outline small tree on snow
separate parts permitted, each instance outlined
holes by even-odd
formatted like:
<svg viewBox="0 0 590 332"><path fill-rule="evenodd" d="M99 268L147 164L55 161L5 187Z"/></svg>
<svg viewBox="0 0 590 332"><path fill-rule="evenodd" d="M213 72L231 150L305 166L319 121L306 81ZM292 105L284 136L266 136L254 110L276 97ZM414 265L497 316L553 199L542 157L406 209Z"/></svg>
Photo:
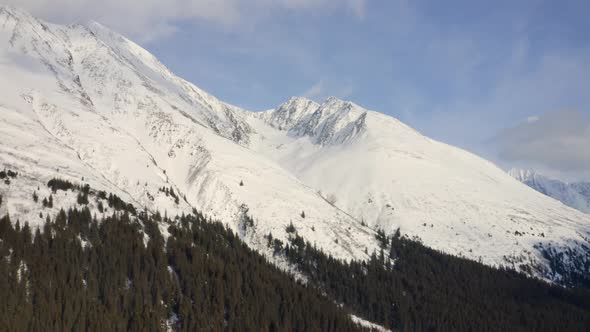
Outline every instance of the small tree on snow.
<svg viewBox="0 0 590 332"><path fill-rule="evenodd" d="M296 230L295 227L291 221L290 223L286 228L286 232L289 233L295 233Z"/></svg>

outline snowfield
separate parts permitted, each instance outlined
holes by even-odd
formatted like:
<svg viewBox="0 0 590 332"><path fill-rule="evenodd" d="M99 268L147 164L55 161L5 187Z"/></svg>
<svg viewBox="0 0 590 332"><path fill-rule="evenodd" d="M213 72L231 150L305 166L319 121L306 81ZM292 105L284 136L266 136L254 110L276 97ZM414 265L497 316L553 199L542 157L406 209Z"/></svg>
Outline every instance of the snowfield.
<svg viewBox="0 0 590 332"><path fill-rule="evenodd" d="M271 257L264 237L271 232L274 238L287 239L286 226L292 222L301 236L338 258L362 259L378 248L374 230L382 229L391 234L397 229L433 248L496 266L509 266L547 280L559 282L563 277L551 268L545 248L552 248L554 254L564 252L585 262L590 261L590 217L520 183L491 163L468 152L427 138L391 116L367 110L353 103L331 97L321 104L295 97L275 109L257 113L244 110L221 101L172 73L143 48L95 22L64 26L46 23L12 7L0 7L0 160L3 166L21 173L10 185L0 184L0 193L4 198L0 211L35 225L43 221L30 195L37 190L41 199L49 195L47 180L57 177L112 192L139 208L173 215L197 210L226 223L254 248ZM56 204L51 213L76 204L75 195L63 193L54 197ZM564 264L578 273L589 274L589 268L562 257ZM172 188L181 198L178 204L158 191L162 187ZM244 225L245 214L254 218L254 226Z"/></svg>

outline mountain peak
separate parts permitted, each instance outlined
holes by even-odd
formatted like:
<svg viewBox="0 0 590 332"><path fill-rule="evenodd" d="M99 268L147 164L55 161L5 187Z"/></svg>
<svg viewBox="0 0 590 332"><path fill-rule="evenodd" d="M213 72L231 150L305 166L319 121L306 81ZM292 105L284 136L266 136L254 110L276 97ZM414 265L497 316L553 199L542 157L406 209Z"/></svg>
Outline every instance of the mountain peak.
<svg viewBox="0 0 590 332"><path fill-rule="evenodd" d="M39 21L29 13L26 11L18 7L11 5L1 5L0 3L0 17L13 17L15 20L20 21Z"/></svg>
<svg viewBox="0 0 590 332"><path fill-rule="evenodd" d="M113 41L120 43L122 42L131 45L137 45L126 38L122 35L112 30L106 26L94 20L90 20L81 25L86 29L92 33L98 38L105 43L112 47L113 47ZM138 44L136 48L141 48Z"/></svg>
<svg viewBox="0 0 590 332"><path fill-rule="evenodd" d="M349 101L345 101L333 96L326 98L321 105L305 97L291 97L285 102L274 109L261 113L260 117L268 124L276 129L288 131L291 136L298 137L307 136L312 138L313 142L320 145L336 143L341 143L355 136L365 128L365 122L368 111L357 105Z"/></svg>
<svg viewBox="0 0 590 332"><path fill-rule="evenodd" d="M311 112L315 111L320 105L312 100L305 97L297 96L292 96L286 101L277 107L276 110L283 110L289 108L294 108L298 109L302 111Z"/></svg>
<svg viewBox="0 0 590 332"><path fill-rule="evenodd" d="M12 5L0 4L0 14L11 14L16 16L16 15L20 16L21 15L25 15L30 16L28 13Z"/></svg>
<svg viewBox="0 0 590 332"><path fill-rule="evenodd" d="M330 96L321 104L321 108L325 116L334 114L343 113L339 116L345 116L348 112L350 116L357 117L363 114L368 112L368 110L350 101L340 99L334 96Z"/></svg>
<svg viewBox="0 0 590 332"><path fill-rule="evenodd" d="M344 101L334 96L328 96L325 100L326 103L331 102L340 101Z"/></svg>
<svg viewBox="0 0 590 332"><path fill-rule="evenodd" d="M333 96L330 96L325 99L324 103L348 103L348 101L346 101L337 97Z"/></svg>
<svg viewBox="0 0 590 332"><path fill-rule="evenodd" d="M314 112L318 109L320 105L313 101L304 97L293 96L276 108L262 114L262 116L267 123L273 127L280 130L289 130L297 123L302 120L305 116Z"/></svg>
<svg viewBox="0 0 590 332"><path fill-rule="evenodd" d="M353 103L349 101L343 100L334 96L331 96L326 98L322 105L328 105L331 107L335 107L339 108L346 107L356 106L360 108L360 106L356 105Z"/></svg>
<svg viewBox="0 0 590 332"><path fill-rule="evenodd" d="M301 103L313 103L313 101L312 100L302 96L292 96L288 98L286 102L282 103L284 104Z"/></svg>
<svg viewBox="0 0 590 332"><path fill-rule="evenodd" d="M87 20L83 25L89 29L93 31L98 30L96 31L101 31L113 33L112 31L102 24L94 20Z"/></svg>

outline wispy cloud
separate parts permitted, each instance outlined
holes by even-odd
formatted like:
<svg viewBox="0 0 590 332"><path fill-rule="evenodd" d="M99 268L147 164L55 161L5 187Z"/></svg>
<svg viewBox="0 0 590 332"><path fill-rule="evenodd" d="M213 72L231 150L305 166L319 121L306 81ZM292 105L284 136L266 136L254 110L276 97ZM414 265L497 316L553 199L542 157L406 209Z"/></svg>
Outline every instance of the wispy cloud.
<svg viewBox="0 0 590 332"><path fill-rule="evenodd" d="M234 0L200 0L194 1L172 0L167 1L151 0L131 0L127 1L111 0L81 0L77 1L63 0L5 0L4 2L26 10L38 17L57 23L70 23L83 22L89 20L95 20L119 32L146 42L166 36L177 30L176 21L181 20L200 19L209 20L224 25L232 25L240 19L240 13Z"/></svg>
<svg viewBox="0 0 590 332"><path fill-rule="evenodd" d="M545 32L546 26L533 25L527 26L527 17L520 13L510 20L510 15L502 16L506 23L503 29L495 25L485 30L446 27L438 31L425 33L424 42L418 41L415 49L426 48L428 52L416 53L421 66L411 67L412 71L404 71L404 66L399 66L401 71L394 80L391 94L394 106L400 111L403 117L425 134L479 153L489 158L495 159L494 151L496 147L489 143L491 139L506 127L514 126L525 119L534 120L536 115L563 109L575 109L590 115L590 96L586 88L590 82L590 47L582 42L573 47L565 47L562 41L550 43L545 39L539 40L539 31ZM418 23L426 20L415 10ZM414 81L410 78L422 75L422 81ZM495 39L500 30L504 37Z"/></svg>
<svg viewBox="0 0 590 332"><path fill-rule="evenodd" d="M350 0L342 1L320 0L252 0L248 1L236 0L169 0L165 1L155 0L81 0L77 1L65 0L6 0L2 3L10 4L29 11L36 16L59 23L72 23L77 21L96 20L120 32L144 42L149 42L169 35L177 31L177 26L179 21L206 20L230 29L237 27L244 22L270 15L277 11L345 10L355 17L360 18L364 16L365 0Z"/></svg>
<svg viewBox="0 0 590 332"><path fill-rule="evenodd" d="M365 0L348 0L349 7L351 11L355 14L357 18L362 19L366 18L365 17L366 5Z"/></svg>
<svg viewBox="0 0 590 332"><path fill-rule="evenodd" d="M496 139L499 145L499 157L507 161L532 165L537 167L565 173L590 172L590 117L578 111L562 110L563 111L550 112L526 121L515 127L503 130Z"/></svg>
<svg viewBox="0 0 590 332"><path fill-rule="evenodd" d="M354 91L354 86L349 82L330 82L326 80L320 80L312 85L305 91L301 94L305 97L319 102L330 96L334 96L339 98L344 99L348 98Z"/></svg>
<svg viewBox="0 0 590 332"><path fill-rule="evenodd" d="M324 81L321 80L314 84L307 90L303 93L303 96L310 99L316 99L316 98L324 96L326 92L325 90L325 86Z"/></svg>

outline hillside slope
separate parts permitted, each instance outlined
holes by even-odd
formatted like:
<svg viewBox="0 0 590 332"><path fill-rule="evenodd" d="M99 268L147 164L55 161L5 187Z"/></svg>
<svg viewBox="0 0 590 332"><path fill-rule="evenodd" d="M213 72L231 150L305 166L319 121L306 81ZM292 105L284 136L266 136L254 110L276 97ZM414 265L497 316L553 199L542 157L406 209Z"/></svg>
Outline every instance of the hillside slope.
<svg viewBox="0 0 590 332"><path fill-rule="evenodd" d="M59 26L42 22L21 11L4 6L0 11L0 71L4 74L0 79L0 106L2 110L2 128L0 132L0 148L3 166L21 171L19 180L1 189L11 216L25 215L32 210L21 203L40 186L40 196L49 196L45 184L51 178L58 177L77 182L85 181L98 189L113 192L140 207L175 214L191 211L194 206L213 218L224 220L253 247L264 251L264 236L271 232L276 237L286 237L285 227L291 222L308 238L340 258L363 258L377 247L373 231L324 201L317 193L272 161L243 146L250 140L251 130L244 118L245 111L224 103L171 73L150 54L132 42L94 22L85 25ZM177 204L163 194L161 187L171 188L182 197ZM245 214L255 217L255 224L247 229L243 222ZM306 219L299 216L305 210Z"/></svg>
<svg viewBox="0 0 590 332"><path fill-rule="evenodd" d="M301 98L292 98L283 105L252 117L251 126L256 133L252 135L251 146L289 170L305 183L315 188L338 207L372 227L392 233L399 228L401 233L421 240L427 245L445 252L478 260L491 265L510 265L518 269L521 264L538 269L535 273L558 281L562 276L548 271L544 265L547 255L546 247L555 247L557 252L573 250L581 261L589 262L588 242L590 226L589 216L567 207L521 184L493 164L466 151L429 139L394 118L365 109L351 102L330 98L320 105ZM584 273L588 273L588 265L581 265Z"/></svg>

